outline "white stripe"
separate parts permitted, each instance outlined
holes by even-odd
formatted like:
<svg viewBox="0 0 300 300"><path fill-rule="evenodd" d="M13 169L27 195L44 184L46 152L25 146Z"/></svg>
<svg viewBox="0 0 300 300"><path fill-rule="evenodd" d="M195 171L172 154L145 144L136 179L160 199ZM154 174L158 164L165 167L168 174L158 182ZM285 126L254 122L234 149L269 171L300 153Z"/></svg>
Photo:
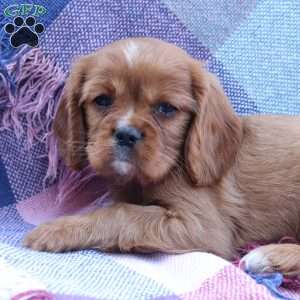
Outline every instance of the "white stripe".
<svg viewBox="0 0 300 300"><path fill-rule="evenodd" d="M171 255L157 254L144 256L140 255L121 255L115 254L111 257L120 264L125 266L130 269L135 270L138 274L142 274L162 284L177 294L185 293L193 291L197 289L208 279L213 277L226 266L230 266L230 263L221 258L211 254L202 252L195 252L191 253L176 255Z"/></svg>
<svg viewBox="0 0 300 300"><path fill-rule="evenodd" d="M130 125L130 120L134 113L134 109L132 108L130 108L125 115L121 118L120 119L117 124L117 128L120 128L125 127Z"/></svg>
<svg viewBox="0 0 300 300"><path fill-rule="evenodd" d="M129 41L126 45L124 49L123 50L125 56L129 65L132 65L134 61L134 60L137 55L139 51L138 45L132 41Z"/></svg>

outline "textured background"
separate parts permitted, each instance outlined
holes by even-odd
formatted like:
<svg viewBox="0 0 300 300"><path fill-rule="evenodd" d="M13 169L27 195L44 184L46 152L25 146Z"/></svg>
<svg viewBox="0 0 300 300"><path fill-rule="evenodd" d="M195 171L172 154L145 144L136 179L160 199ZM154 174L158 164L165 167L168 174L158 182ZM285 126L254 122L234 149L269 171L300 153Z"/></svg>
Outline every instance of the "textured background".
<svg viewBox="0 0 300 300"><path fill-rule="evenodd" d="M73 56L85 54L114 40L134 36L149 36L156 37L172 42L185 49L196 58L207 61L210 70L217 74L237 113L241 115L262 113L281 114L300 114L300 0L294 0L171 0L101 0L97 1L83 0L59 0L53 1L42 0L26 2L45 6L48 12L37 20L46 26L46 30L40 37L40 47L44 56L50 58L67 74ZM0 131L0 208L0 254L7 258L11 264L21 266L45 281L52 290L68 293L68 285L74 294L82 293L84 285L90 291L82 294L95 298L100 290L96 287L102 287L104 295L110 295L110 299L145 299L150 295L164 295L171 292L159 283L150 281L146 284L140 274L131 274L122 288L125 294L121 298L113 297L112 292L117 290L109 270L116 271L115 276L121 276L114 260L105 255L95 257L92 252L80 252L63 256L57 255L55 259L49 254L34 254L27 252L24 260L24 251L20 247L20 239L31 226L24 222L24 218L16 208L16 202L20 203L41 192L43 180L47 169L47 162L44 144L37 142L30 151L26 150L26 137L17 138L13 131ZM76 275L79 270L86 270L87 264L89 273L87 281ZM12 4L11 0L2 0L0 4L0 14L7 5ZM0 100L0 120L7 107ZM0 23L4 24L13 20L0 15ZM99 269L104 276L92 277ZM16 0L12 3L24 3L26 1ZM133 297L133 286L137 296ZM64 275L71 274L69 278Z"/></svg>

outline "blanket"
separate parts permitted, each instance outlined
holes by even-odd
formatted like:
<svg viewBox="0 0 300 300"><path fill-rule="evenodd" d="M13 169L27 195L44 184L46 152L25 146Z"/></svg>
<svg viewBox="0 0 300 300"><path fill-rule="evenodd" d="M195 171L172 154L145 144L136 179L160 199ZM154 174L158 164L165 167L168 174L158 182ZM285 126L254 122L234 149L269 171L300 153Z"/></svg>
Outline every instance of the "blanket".
<svg viewBox="0 0 300 300"><path fill-rule="evenodd" d="M300 40L299 36L300 20L300 4L298 0L203 0L100 0L96 1L80 0L13 0L2 0L0 4L0 231L0 299L101 299L105 300L160 299L272 299L276 297L283 299L300 299L298 280L287 281L279 274L257 277L243 272L231 263L209 253L193 253L181 255L133 255L107 254L89 250L60 254L39 253L22 248L22 238L35 225L62 215L86 212L105 205L109 199L104 183L88 169L75 173L65 167L58 157L56 142L51 130L52 121L70 65L75 57L86 54L112 41L123 38L141 36L156 37L173 43L187 50L193 57L205 61L208 68L218 76L237 113L241 115L258 114L300 114ZM30 34L26 41L20 39L20 29ZM35 24L24 23L29 16L33 16ZM278 288L284 281L289 289Z"/></svg>

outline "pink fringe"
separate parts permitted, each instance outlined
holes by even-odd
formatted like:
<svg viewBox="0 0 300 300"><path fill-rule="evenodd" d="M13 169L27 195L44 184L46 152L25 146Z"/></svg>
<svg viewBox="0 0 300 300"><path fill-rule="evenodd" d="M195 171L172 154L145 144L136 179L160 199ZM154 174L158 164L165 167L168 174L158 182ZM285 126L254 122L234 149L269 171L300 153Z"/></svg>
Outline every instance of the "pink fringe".
<svg viewBox="0 0 300 300"><path fill-rule="evenodd" d="M26 142L25 146L28 150L33 146L35 142L39 142L45 145L46 151L45 157L48 157L48 168L44 180L44 188L47 183L51 183L57 178L57 189L58 193L55 200L59 203L68 202L72 205L73 200L80 199L80 195L87 195L87 190L89 190L87 201L93 201L104 195L107 191L105 183L89 168L86 168L80 172L76 172L69 169L60 161L59 156L57 142L53 134L51 127L64 83L66 77L61 68L51 59L43 54L41 50L37 48L29 51L20 53L15 58L10 59L11 65L6 62L2 62L5 66L4 71L0 73L0 130L13 130L17 137L26 134ZM9 81L9 78L13 78L13 82Z"/></svg>
<svg viewBox="0 0 300 300"><path fill-rule="evenodd" d="M42 290L28 290L30 291L23 292L19 294L12 297L11 300L24 300L28 299L45 300L54 300L54 295L51 294L46 291Z"/></svg>
<svg viewBox="0 0 300 300"><path fill-rule="evenodd" d="M69 198L70 199L75 197L82 192L87 185L92 181L99 178L93 170L89 167L85 167L82 171L78 172L79 171L74 171L63 165L62 167L58 182L58 194L56 198L56 202L61 202L65 199ZM95 192L95 199L99 197L104 192L103 188L103 184L99 186L99 190Z"/></svg>
<svg viewBox="0 0 300 300"><path fill-rule="evenodd" d="M20 57L17 62L6 66L10 75L14 77L16 86L12 88L7 80L1 74L0 107L4 108L0 122L0 130L7 130L12 129L18 138L26 133L26 148L30 149L37 140L45 144L48 155L49 165L45 179L53 179L57 177L58 163L59 162L56 142L52 135L51 126L54 116L56 106L66 77L61 68L51 59L45 56L39 48L35 48Z"/></svg>

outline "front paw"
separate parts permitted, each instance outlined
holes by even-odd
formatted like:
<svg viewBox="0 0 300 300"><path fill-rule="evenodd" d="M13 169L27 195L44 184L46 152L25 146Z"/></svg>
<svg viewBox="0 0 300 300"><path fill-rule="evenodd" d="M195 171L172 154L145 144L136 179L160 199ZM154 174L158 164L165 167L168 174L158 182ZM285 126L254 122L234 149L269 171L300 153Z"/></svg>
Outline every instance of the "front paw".
<svg viewBox="0 0 300 300"><path fill-rule="evenodd" d="M54 221L54 222L42 224L29 233L25 238L23 242L23 245L34 250L40 251L59 252L63 252L74 248L74 242L72 228L64 222L58 221Z"/></svg>

